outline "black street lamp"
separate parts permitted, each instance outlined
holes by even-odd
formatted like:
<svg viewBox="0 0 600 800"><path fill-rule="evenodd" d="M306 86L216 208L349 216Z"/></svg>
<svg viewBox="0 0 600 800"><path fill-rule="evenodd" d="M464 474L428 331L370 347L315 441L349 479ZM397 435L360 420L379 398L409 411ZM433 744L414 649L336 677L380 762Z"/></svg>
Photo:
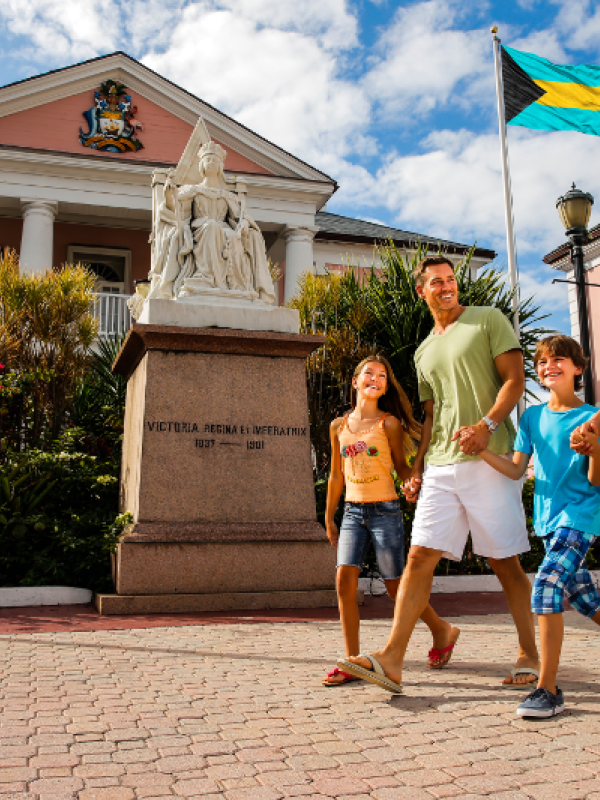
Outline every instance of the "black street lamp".
<svg viewBox="0 0 600 800"><path fill-rule="evenodd" d="M567 235L571 242L571 258L574 268L574 275L577 292L580 338L582 348L586 357L590 359L590 349L587 302L583 246L588 237L587 225L589 220L594 199L591 194L578 190L573 183L571 190L557 200L556 205ZM594 394L590 364L587 374L584 378L584 395L586 404L594 405Z"/></svg>

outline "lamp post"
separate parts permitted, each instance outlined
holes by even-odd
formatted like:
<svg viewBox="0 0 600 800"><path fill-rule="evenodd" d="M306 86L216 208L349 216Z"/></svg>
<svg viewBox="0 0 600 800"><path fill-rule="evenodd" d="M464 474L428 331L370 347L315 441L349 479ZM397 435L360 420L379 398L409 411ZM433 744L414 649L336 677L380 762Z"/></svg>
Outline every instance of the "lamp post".
<svg viewBox="0 0 600 800"><path fill-rule="evenodd" d="M578 190L573 183L571 190L564 195L558 198L556 205L562 223L571 242L571 252L577 295L580 337L580 342L585 356L590 359L590 350L587 301L583 246L588 236L587 225L589 220L594 199L591 194ZM591 366L584 380L584 395L586 403L594 405L594 393L591 375Z"/></svg>

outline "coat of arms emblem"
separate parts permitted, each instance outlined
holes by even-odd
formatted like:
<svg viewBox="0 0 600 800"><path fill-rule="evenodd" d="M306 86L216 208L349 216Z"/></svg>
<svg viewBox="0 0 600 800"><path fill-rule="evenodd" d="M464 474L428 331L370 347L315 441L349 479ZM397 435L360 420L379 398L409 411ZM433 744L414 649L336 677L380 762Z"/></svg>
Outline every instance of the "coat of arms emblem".
<svg viewBox="0 0 600 800"><path fill-rule="evenodd" d="M111 152L117 152L136 151L143 148L143 144L137 139L137 128L143 129L142 125L134 116L137 109L132 103L131 96L127 94L125 85L116 82L112 80L108 80L101 84L99 91L94 92L94 107L82 113L89 125L89 131L85 134L80 127L80 142L84 147Z"/></svg>

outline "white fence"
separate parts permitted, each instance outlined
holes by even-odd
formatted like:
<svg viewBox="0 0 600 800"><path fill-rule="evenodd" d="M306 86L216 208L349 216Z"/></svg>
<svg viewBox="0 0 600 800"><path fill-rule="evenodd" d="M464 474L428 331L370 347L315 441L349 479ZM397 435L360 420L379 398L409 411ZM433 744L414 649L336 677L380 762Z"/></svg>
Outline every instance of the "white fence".
<svg viewBox="0 0 600 800"><path fill-rule="evenodd" d="M132 318L127 303L130 295L125 295L105 293L95 293L96 301L93 312L95 318L99 320L100 325L99 330L99 337L103 338L117 334L122 334L128 331L132 323Z"/></svg>

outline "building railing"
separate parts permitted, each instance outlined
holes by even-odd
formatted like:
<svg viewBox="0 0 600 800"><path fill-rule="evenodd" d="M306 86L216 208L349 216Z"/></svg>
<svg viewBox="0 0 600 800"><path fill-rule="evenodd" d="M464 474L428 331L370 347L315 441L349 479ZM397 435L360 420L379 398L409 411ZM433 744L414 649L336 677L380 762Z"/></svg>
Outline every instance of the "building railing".
<svg viewBox="0 0 600 800"><path fill-rule="evenodd" d="M132 322L132 318L127 303L130 296L126 295L105 293L95 293L96 301L93 312L94 316L99 322L99 337L103 338L111 336L116 334L120 335L127 332L131 326Z"/></svg>

